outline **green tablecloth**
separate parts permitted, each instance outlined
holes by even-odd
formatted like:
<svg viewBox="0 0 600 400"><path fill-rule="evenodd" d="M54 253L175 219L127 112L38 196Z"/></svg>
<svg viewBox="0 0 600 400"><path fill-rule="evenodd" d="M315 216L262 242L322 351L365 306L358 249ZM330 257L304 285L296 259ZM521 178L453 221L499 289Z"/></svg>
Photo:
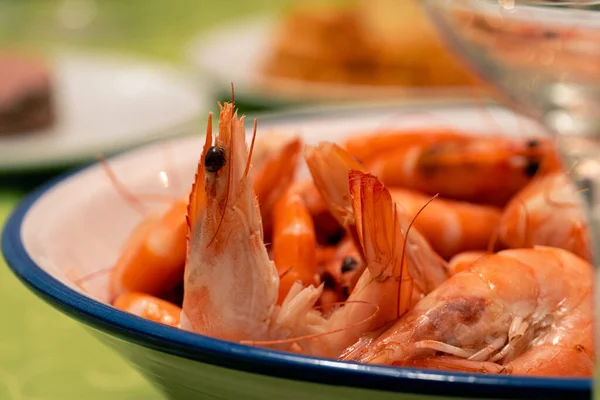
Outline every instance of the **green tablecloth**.
<svg viewBox="0 0 600 400"><path fill-rule="evenodd" d="M96 341L77 323L45 304L30 292L14 277L0 259L0 400L67 400L74 399L149 400L162 398L143 378L117 355ZM170 2L145 0L139 1L106 0L95 3L91 0L83 1L30 0L8 1L0 0L0 40L11 45L45 48L55 43L101 47L145 53L152 57L161 57L176 61L182 61L184 44L198 31L232 19L284 4L290 0L232 0L216 1L178 0ZM99 23L88 30L70 32L57 28L58 21L69 9L78 6L92 7ZM0 226L23 194L0 179Z"/></svg>

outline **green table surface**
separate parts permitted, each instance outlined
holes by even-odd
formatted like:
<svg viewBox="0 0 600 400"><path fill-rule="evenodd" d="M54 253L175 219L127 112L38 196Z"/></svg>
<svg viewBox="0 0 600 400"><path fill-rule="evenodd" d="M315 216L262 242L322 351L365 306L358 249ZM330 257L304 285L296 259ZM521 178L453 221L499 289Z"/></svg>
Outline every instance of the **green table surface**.
<svg viewBox="0 0 600 400"><path fill-rule="evenodd" d="M0 258L0 400L57 400L84 399L88 400L161 399L161 395L115 353L108 349L87 333L79 324L55 310L28 291L12 274ZM54 45L81 46L131 52L182 63L185 44L200 31L249 15L287 6L290 0L176 0L172 1L148 0L106 0L95 3L91 0L58 1L54 0L0 0L0 44L21 47L46 49ZM23 176L17 179L0 176L0 226L28 189L23 189ZM82 5L95 10L97 23L86 29L75 31L63 30L58 23L64 10Z"/></svg>

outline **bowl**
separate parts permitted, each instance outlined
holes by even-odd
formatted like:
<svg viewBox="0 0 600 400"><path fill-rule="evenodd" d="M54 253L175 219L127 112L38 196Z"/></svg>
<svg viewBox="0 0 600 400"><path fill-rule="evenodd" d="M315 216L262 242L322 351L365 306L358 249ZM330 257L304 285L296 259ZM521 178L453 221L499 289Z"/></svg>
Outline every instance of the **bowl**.
<svg viewBox="0 0 600 400"><path fill-rule="evenodd" d="M591 379L551 378L456 373L361 364L298 355L224 341L161 325L118 310L107 304L107 275L100 275L81 286L77 284L81 277L110 267L117 257L122 242L142 216L116 192L100 165L94 164L54 180L32 193L20 203L9 218L2 237L2 250L11 269L27 287L54 307L85 325L91 333L130 362L151 382L171 399L207 398L230 399L362 399L403 399L500 398L590 399ZM466 101L440 102L429 101L421 103L391 103L306 109L259 117L259 133L272 129L301 133L307 142L338 140L351 133L388 127L395 127L409 130L417 127L450 125L477 135L501 134L512 135L545 135L537 125L495 105L483 107ZM204 140L199 135L150 144L109 159L111 167L124 184L134 192L154 192L182 195L188 192ZM160 178L168 170L171 184L168 188ZM178 157L164 157L175 153Z"/></svg>

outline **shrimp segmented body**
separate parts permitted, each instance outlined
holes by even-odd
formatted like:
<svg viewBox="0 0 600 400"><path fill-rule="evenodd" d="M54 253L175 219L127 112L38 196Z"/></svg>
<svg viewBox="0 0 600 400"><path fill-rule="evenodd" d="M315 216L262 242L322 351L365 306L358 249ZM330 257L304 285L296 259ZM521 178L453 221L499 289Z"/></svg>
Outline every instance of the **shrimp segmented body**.
<svg viewBox="0 0 600 400"><path fill-rule="evenodd" d="M515 139L504 137L473 137L469 139L447 140L432 144L420 142L382 154L379 158L365 165L370 172L376 175L388 186L397 186L417 190L430 195L438 194L445 198L500 206L504 206L512 196L529 183L535 175L557 171L561 166L556 150L550 141L542 138L528 139Z"/></svg>
<svg viewBox="0 0 600 400"><path fill-rule="evenodd" d="M147 319L167 325L175 327L179 327L180 321L181 308L167 301L143 293L133 292L128 292L117 297L113 303L114 307L141 317Z"/></svg>
<svg viewBox="0 0 600 400"><path fill-rule="evenodd" d="M290 186L277 202L274 209L273 222L272 252L274 261L280 275L279 298L279 305L284 300L293 284L299 280L306 286L318 283L317 245L314 225L310 213L299 194L295 192L294 187Z"/></svg>
<svg viewBox="0 0 600 400"><path fill-rule="evenodd" d="M593 362L591 285L592 279L592 265L566 250L547 247L536 247L532 249L507 250L481 258L470 268L453 276L423 299L391 327L376 338L364 341L345 352L342 358L370 363L431 366L468 371L495 372L519 374L591 376ZM561 364L548 363L550 358Z"/></svg>
<svg viewBox="0 0 600 400"><path fill-rule="evenodd" d="M536 179L515 196L505 209L500 224L498 238L507 246L511 248L531 247L535 245L553 246L568 250L586 259L591 261L591 253L589 245L589 234L582 201L569 178L564 172L558 172Z"/></svg>
<svg viewBox="0 0 600 400"><path fill-rule="evenodd" d="M448 267L451 275L454 275L473 266L480 258L490 254L486 251L466 251L457 254L450 259L448 263Z"/></svg>

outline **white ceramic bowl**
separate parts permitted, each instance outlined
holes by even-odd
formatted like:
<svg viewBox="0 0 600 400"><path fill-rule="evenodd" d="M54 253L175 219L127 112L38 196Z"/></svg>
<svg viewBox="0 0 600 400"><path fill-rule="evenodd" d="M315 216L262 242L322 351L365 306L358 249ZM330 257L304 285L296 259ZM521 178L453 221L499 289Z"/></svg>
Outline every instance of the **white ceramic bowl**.
<svg viewBox="0 0 600 400"><path fill-rule="evenodd" d="M74 283L77 278L109 267L116 259L123 241L141 217L115 190L97 164L55 180L34 192L18 206L9 220L3 233L2 250L12 270L27 286L55 307L92 328L91 332L126 357L171 398L294 399L369 399L516 398L590 398L591 379L554 379L454 373L359 364L307 357L227 342L194 334L148 321L120 311L104 303L107 298L107 275L88 282L84 290ZM291 112L259 119L259 132L276 128L302 133L306 141L337 140L353 132L390 126L406 128L448 124L475 134L543 134L531 122L518 122L514 114L500 108L492 108L486 113L478 107L458 103L450 105L421 104L331 108ZM116 173L132 191L183 194L189 190L203 142L202 137L190 137L147 146L115 157L109 161ZM162 159L167 149L177 155L167 169L172 187L165 188L161 175L165 168Z"/></svg>

